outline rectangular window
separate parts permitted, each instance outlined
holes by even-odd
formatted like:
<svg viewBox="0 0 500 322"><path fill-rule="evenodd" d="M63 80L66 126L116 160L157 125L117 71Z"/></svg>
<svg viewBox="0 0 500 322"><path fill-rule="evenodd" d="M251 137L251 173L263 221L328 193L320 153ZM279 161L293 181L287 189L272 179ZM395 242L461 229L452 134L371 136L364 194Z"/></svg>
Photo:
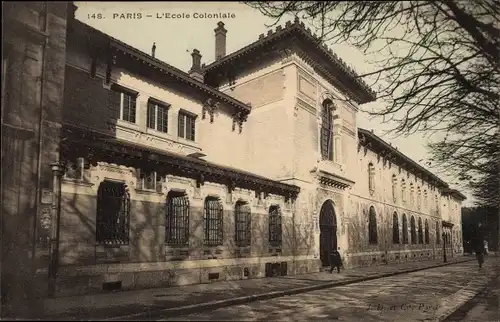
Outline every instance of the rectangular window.
<svg viewBox="0 0 500 322"><path fill-rule="evenodd" d="M141 171L141 169L136 169L137 179L137 186L139 189L153 191L161 192L162 190L162 177L159 175L154 171Z"/></svg>
<svg viewBox="0 0 500 322"><path fill-rule="evenodd" d="M113 245L125 245L129 243L129 231L130 209L130 196L124 184L115 182L105 181L100 184L98 191L97 202L96 227L96 240L98 244Z"/></svg>
<svg viewBox="0 0 500 322"><path fill-rule="evenodd" d="M207 246L219 246L223 244L223 212L222 205L219 199L210 197L207 197L205 202L204 225L204 244Z"/></svg>
<svg viewBox="0 0 500 322"><path fill-rule="evenodd" d="M195 141L195 122L196 116L181 111L180 113L179 111L178 124L178 136L187 140L194 141Z"/></svg>
<svg viewBox="0 0 500 322"><path fill-rule="evenodd" d="M113 105L119 104L119 108L113 106L113 108L116 112L116 116L120 119L128 122L135 123L136 121L136 101L137 95L122 88L116 85L113 89Z"/></svg>
<svg viewBox="0 0 500 322"><path fill-rule="evenodd" d="M168 110L169 106L166 104L164 105L151 101L148 102L147 117L147 127L161 132L168 133Z"/></svg>
<svg viewBox="0 0 500 322"><path fill-rule="evenodd" d="M243 247L250 246L251 240L251 226L250 209L248 205L242 202L238 202L235 206L235 242L238 247Z"/></svg>
<svg viewBox="0 0 500 322"><path fill-rule="evenodd" d="M282 241L282 236L281 215L280 210L278 206L271 206L269 212L269 242L270 246L275 247L281 247Z"/></svg>
<svg viewBox="0 0 500 322"><path fill-rule="evenodd" d="M183 193L170 192L167 197L166 204L165 240L165 243L169 245L187 245L189 240L189 198Z"/></svg>
<svg viewBox="0 0 500 322"><path fill-rule="evenodd" d="M84 169L85 165L84 162L84 158L76 158L78 159L66 161L66 167L65 176L64 174L65 179L76 180L83 180L84 174Z"/></svg>

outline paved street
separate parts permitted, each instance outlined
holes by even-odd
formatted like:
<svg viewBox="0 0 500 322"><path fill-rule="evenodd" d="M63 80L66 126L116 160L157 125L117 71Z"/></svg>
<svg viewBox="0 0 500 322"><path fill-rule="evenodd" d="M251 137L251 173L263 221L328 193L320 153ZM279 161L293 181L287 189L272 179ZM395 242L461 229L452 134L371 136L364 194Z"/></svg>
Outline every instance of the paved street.
<svg viewBox="0 0 500 322"><path fill-rule="evenodd" d="M173 318L163 317L162 321L201 320L218 320L255 321L260 320L287 321L328 320L353 321L429 321L454 309L457 304L471 297L486 284L488 279L492 276L493 268L491 264L479 269L475 261L385 278L317 291L236 306L228 307L196 314L191 314Z"/></svg>

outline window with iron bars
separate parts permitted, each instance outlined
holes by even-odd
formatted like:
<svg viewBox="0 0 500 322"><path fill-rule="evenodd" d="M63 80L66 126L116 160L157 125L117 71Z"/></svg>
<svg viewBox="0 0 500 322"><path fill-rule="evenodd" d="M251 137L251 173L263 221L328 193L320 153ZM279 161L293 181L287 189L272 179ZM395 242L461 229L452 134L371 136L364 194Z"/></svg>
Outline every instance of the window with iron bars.
<svg viewBox="0 0 500 322"><path fill-rule="evenodd" d="M204 244L208 246L219 246L223 244L223 210L222 205L219 198L213 197L207 197L205 201L204 218Z"/></svg>
<svg viewBox="0 0 500 322"><path fill-rule="evenodd" d="M130 196L124 184L117 182L105 181L99 185L98 192L96 222L96 240L98 244L113 245L124 245L129 244L129 230L130 208Z"/></svg>
<svg viewBox="0 0 500 322"><path fill-rule="evenodd" d="M333 161L333 148L332 144L333 134L333 122L332 109L329 100L325 100L322 105L322 115L321 130L320 143L321 153L322 159L327 160Z"/></svg>
<svg viewBox="0 0 500 322"><path fill-rule="evenodd" d="M187 245L189 241L189 201L188 197L185 193L175 192L169 192L166 199L165 243L169 245Z"/></svg>
<svg viewBox="0 0 500 322"><path fill-rule="evenodd" d="M281 212L279 206L271 206L269 209L269 242L270 246L275 247L280 247L282 243L282 229Z"/></svg>
<svg viewBox="0 0 500 322"><path fill-rule="evenodd" d="M250 208L248 204L240 201L236 203L235 208L235 242L238 247L243 247L250 246L251 242L251 213Z"/></svg>

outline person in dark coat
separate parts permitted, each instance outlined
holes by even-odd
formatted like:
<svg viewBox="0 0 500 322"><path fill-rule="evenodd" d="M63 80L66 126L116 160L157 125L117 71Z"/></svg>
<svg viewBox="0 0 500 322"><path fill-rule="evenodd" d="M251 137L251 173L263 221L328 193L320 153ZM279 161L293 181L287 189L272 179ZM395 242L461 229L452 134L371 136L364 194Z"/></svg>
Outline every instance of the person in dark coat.
<svg viewBox="0 0 500 322"><path fill-rule="evenodd" d="M476 258L478 262L479 266L479 268L481 268L483 263L484 263L484 245L481 243L476 243L475 251L476 255Z"/></svg>
<svg viewBox="0 0 500 322"><path fill-rule="evenodd" d="M332 253L330 255L330 264L331 268L330 269L330 273L332 273L335 267L336 269L337 267L337 272L340 273L340 268L342 265L342 261L341 256L338 250L340 250L340 247L337 251L337 249L333 249Z"/></svg>

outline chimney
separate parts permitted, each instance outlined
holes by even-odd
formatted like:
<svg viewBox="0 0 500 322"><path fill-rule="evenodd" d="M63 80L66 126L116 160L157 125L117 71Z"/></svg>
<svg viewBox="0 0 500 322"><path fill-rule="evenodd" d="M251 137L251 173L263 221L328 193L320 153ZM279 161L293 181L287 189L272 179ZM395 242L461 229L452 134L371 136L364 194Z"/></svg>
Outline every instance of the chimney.
<svg viewBox="0 0 500 322"><path fill-rule="evenodd" d="M156 46L155 41L152 46L152 53L151 55L154 59L155 55Z"/></svg>
<svg viewBox="0 0 500 322"><path fill-rule="evenodd" d="M201 67L201 59L202 55L200 53L197 49L193 49L193 51L191 55L192 57L192 66L188 73L189 73L190 77L191 77L201 82L204 82L204 74Z"/></svg>
<svg viewBox="0 0 500 322"><path fill-rule="evenodd" d="M214 28L215 34L215 59L218 60L225 56L226 54L226 35L227 31L224 27L224 23L220 21L217 25L219 26L215 29Z"/></svg>

